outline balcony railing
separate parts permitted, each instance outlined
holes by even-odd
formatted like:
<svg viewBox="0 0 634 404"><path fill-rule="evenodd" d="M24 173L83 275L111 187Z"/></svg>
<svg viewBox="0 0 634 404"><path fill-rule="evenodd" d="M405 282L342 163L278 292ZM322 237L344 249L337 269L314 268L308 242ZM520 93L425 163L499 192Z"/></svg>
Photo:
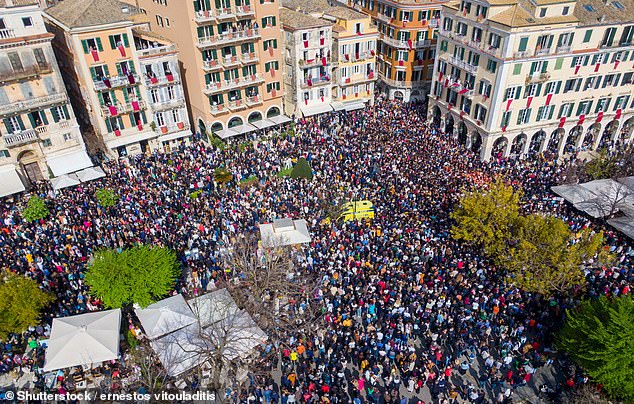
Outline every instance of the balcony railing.
<svg viewBox="0 0 634 404"><path fill-rule="evenodd" d="M227 19L234 18L235 14L234 10L230 7L223 7L215 10L215 15L217 19Z"/></svg>
<svg viewBox="0 0 634 404"><path fill-rule="evenodd" d="M66 101L67 97L65 93L58 93L45 96L7 104L0 106L0 115L7 115L21 111L38 108L42 106L50 105L51 104L62 103Z"/></svg>
<svg viewBox="0 0 634 404"><path fill-rule="evenodd" d="M215 19L215 14L213 10L202 10L197 12L196 11L194 18L197 23L204 23L212 21Z"/></svg>
<svg viewBox="0 0 634 404"><path fill-rule="evenodd" d="M535 51L535 56L544 56L550 54L550 48L542 48Z"/></svg>
<svg viewBox="0 0 634 404"><path fill-rule="evenodd" d="M234 67L240 64L240 61L237 56L225 56L224 58L223 65L226 67L230 67L228 68Z"/></svg>
<svg viewBox="0 0 634 404"><path fill-rule="evenodd" d="M181 123L166 125L167 126L162 126L158 128L161 135L165 135L169 134L176 133L190 129L190 125L183 122L179 122Z"/></svg>
<svg viewBox="0 0 634 404"><path fill-rule="evenodd" d="M244 17L246 17L254 15L255 13L253 6L249 5L237 5L236 8L236 14L239 18Z"/></svg>
<svg viewBox="0 0 634 404"><path fill-rule="evenodd" d="M32 129L28 129L23 131L19 133L9 134L2 137L6 146L9 147L15 147L37 141L39 140L38 134L36 130Z"/></svg>
<svg viewBox="0 0 634 404"><path fill-rule="evenodd" d="M161 46L144 49L137 49L140 58L144 58L154 56L158 56L173 52L177 50L176 45L172 44L170 45Z"/></svg>
<svg viewBox="0 0 634 404"><path fill-rule="evenodd" d="M15 33L14 29L6 28L4 29L0 29L0 39L4 39L15 38Z"/></svg>
<svg viewBox="0 0 634 404"><path fill-rule="evenodd" d="M362 82L371 81L373 81L376 77L375 73L371 73L363 75L357 75L352 77L342 78L339 79L338 84L341 86L345 86Z"/></svg>
<svg viewBox="0 0 634 404"><path fill-rule="evenodd" d="M199 38L197 47L204 48L222 44L257 39L260 35L258 29L246 29L246 30L234 32L229 32L217 35L207 37Z"/></svg>
<svg viewBox="0 0 634 404"><path fill-rule="evenodd" d="M323 77L319 78L307 79L302 82L301 83L301 87L304 88L309 88L311 87L324 85L330 83L330 78L328 77Z"/></svg>
<svg viewBox="0 0 634 404"><path fill-rule="evenodd" d="M245 103L240 99L232 101L231 100L228 104L228 108L233 111L235 111L243 109L247 107Z"/></svg>
<svg viewBox="0 0 634 404"><path fill-rule="evenodd" d="M478 66L473 65L454 57L449 57L449 62L454 65L462 69L474 74L478 71Z"/></svg>
<svg viewBox="0 0 634 404"><path fill-rule="evenodd" d="M324 65L323 62L322 57L317 58L305 60L301 59L298 62L299 66L304 68L316 66L320 66ZM326 64L328 64L329 60L327 58L326 60Z"/></svg>
<svg viewBox="0 0 634 404"><path fill-rule="evenodd" d="M410 40L408 43L408 40L402 40L391 38L387 36L383 36L380 40L394 47L405 49L415 48L419 48L432 45L430 40L420 40L422 41ZM411 46L409 45L411 41Z"/></svg>
<svg viewBox="0 0 634 404"><path fill-rule="evenodd" d="M225 80L218 82L212 83L208 83L204 91L207 94L216 93L225 91L246 86L258 83L265 80L258 74L242 77L229 80Z"/></svg>
<svg viewBox="0 0 634 404"><path fill-rule="evenodd" d="M255 95L253 96L247 97L245 101L248 106L254 106L262 103L262 99L259 95Z"/></svg>
<svg viewBox="0 0 634 404"><path fill-rule="evenodd" d="M519 52L515 52L514 55L515 58L525 58L530 56L530 52L528 51L517 51Z"/></svg>
<svg viewBox="0 0 634 404"><path fill-rule="evenodd" d="M178 99L161 101L160 102L152 103L152 109L159 111L162 111L177 108L183 107L185 104L185 100L182 98Z"/></svg>
<svg viewBox="0 0 634 404"><path fill-rule="evenodd" d="M548 81L550 78L550 73L546 72L542 73L533 73L531 76L530 74L526 76L526 83L542 83Z"/></svg>
<svg viewBox="0 0 634 404"><path fill-rule="evenodd" d="M121 115L127 113L131 112L135 112L146 108L145 102L141 100L142 101L131 102L124 104L117 103L116 105L112 106L101 106L102 114L105 117L112 117Z"/></svg>
<svg viewBox="0 0 634 404"><path fill-rule="evenodd" d="M394 19L391 17L387 16L383 14L377 14L377 19L385 23L391 23Z"/></svg>
<svg viewBox="0 0 634 404"><path fill-rule="evenodd" d="M557 46L556 51L556 53L566 53L570 52L571 48L571 46L569 45L563 45L561 46Z"/></svg>
<svg viewBox="0 0 634 404"><path fill-rule="evenodd" d="M114 88L137 84L139 80L139 76L136 74L131 74L126 76L114 76L107 79L97 80L94 81L94 86L97 91L106 91Z"/></svg>
<svg viewBox="0 0 634 404"><path fill-rule="evenodd" d="M217 60L208 60L203 62L203 69L206 71L212 71L221 69L223 67L221 63Z"/></svg>
<svg viewBox="0 0 634 404"><path fill-rule="evenodd" d="M180 81L179 77L173 74L157 77L150 77L152 78L145 77L144 80L146 86L151 87L171 84L176 83Z"/></svg>
<svg viewBox="0 0 634 404"><path fill-rule="evenodd" d="M52 73L53 70L50 64L46 63L46 64L32 66L24 68L23 69L9 72L0 72L0 82L8 82L24 80L25 79L38 77L43 74Z"/></svg>
<svg viewBox="0 0 634 404"><path fill-rule="evenodd" d="M248 53L242 54L240 58L243 64L255 63L259 61L259 59L256 53L252 52L253 53Z"/></svg>
<svg viewBox="0 0 634 404"><path fill-rule="evenodd" d="M228 112L228 108L227 108L222 104L218 104L216 105L211 105L211 113L214 115L219 115Z"/></svg>

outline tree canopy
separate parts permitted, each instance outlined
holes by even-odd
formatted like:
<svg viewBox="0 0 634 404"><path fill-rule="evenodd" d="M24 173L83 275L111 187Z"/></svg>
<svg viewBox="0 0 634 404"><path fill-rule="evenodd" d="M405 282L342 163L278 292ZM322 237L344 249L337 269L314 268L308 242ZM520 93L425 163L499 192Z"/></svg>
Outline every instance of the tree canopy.
<svg viewBox="0 0 634 404"><path fill-rule="evenodd" d="M215 169L214 174L214 178L217 183L222 184L230 182L233 178L233 176L231 172L225 168L224 167L220 167Z"/></svg>
<svg viewBox="0 0 634 404"><path fill-rule="evenodd" d="M598 299L585 301L575 310L568 310L566 322L557 339L558 346L569 354L572 359L585 369L589 376L595 381L603 385L605 391L610 397L623 399L627 402L634 402L634 302L631 295L626 295L609 299L603 296Z"/></svg>
<svg viewBox="0 0 634 404"><path fill-rule="evenodd" d="M603 237L602 232L594 233L588 228L574 235L566 223L557 218L538 215L523 215L520 211L520 199L522 194L498 179L487 192L473 192L464 196L451 216L457 222L452 229L453 237L482 247L485 254L495 263L508 271L512 282L528 291L547 295L559 291L564 291L585 284L585 277L582 266L584 262L602 251Z"/></svg>
<svg viewBox="0 0 634 404"><path fill-rule="evenodd" d="M40 220L46 218L49 214L49 210L44 200L36 195L30 197L26 207L22 212L22 217L29 222Z"/></svg>
<svg viewBox="0 0 634 404"><path fill-rule="evenodd" d="M300 157L297 162L294 166L290 174L291 178L295 179L300 178L304 178L312 181L313 176L312 169L308 161L304 157Z"/></svg>
<svg viewBox="0 0 634 404"><path fill-rule="evenodd" d="M115 206L119 199L116 193L111 189L106 188L102 188L95 192L95 196L99 204L104 207L108 207Z"/></svg>
<svg viewBox="0 0 634 404"><path fill-rule="evenodd" d="M85 277L86 284L90 287L90 293L102 300L107 307L114 308L119 308L127 304L136 303L143 307L147 306L163 297L173 290L176 280L179 275L179 267L175 253L167 248L144 245L138 245L132 248L118 252L116 250L106 249L95 252L92 262L88 265L88 270Z"/></svg>
<svg viewBox="0 0 634 404"><path fill-rule="evenodd" d="M20 275L7 271L0 272L0 339L4 340L11 333L20 333L26 330L28 327L37 325L42 309L54 300L52 295L41 290L35 281Z"/></svg>

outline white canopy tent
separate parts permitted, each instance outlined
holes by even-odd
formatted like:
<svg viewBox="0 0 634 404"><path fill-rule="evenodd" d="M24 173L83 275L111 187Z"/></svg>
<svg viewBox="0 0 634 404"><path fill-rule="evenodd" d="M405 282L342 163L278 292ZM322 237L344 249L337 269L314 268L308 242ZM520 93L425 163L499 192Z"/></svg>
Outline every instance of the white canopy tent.
<svg viewBox="0 0 634 404"><path fill-rule="evenodd" d="M284 219L277 219L272 222L274 223L264 223L259 225L261 235L262 245L267 248L279 246L284 246L308 243L311 241L311 237L304 219L295 220L288 218Z"/></svg>
<svg viewBox="0 0 634 404"><path fill-rule="evenodd" d="M58 177L64 174L72 173L92 166L93 165L85 150L82 149L74 152L61 155L47 157L47 163L54 176Z"/></svg>
<svg viewBox="0 0 634 404"><path fill-rule="evenodd" d="M89 313L61 318L55 318L52 323L51 334L46 352L44 371L49 371L82 365L91 365L119 358L119 342L121 319L121 309Z"/></svg>
<svg viewBox="0 0 634 404"><path fill-rule="evenodd" d="M82 182L86 182L105 177L106 175L102 168L97 166L98 167L90 167L75 173L78 179Z"/></svg>
<svg viewBox="0 0 634 404"><path fill-rule="evenodd" d="M182 328L196 322L196 317L181 294L179 294L162 300L146 307L145 309L136 309L135 312L141 324L146 335L152 340L164 335Z"/></svg>
<svg viewBox="0 0 634 404"><path fill-rule="evenodd" d="M57 190L78 185L80 184L79 178L74 174L63 174L63 175L56 177L51 180L51 185L54 190Z"/></svg>
<svg viewBox="0 0 634 404"><path fill-rule="evenodd" d="M171 377L177 376L199 365L205 361L205 353L211 352L210 342L200 337L198 324L192 324L173 332L151 342L151 346L166 370Z"/></svg>
<svg viewBox="0 0 634 404"><path fill-rule="evenodd" d="M25 186L16 170L11 164L10 166L6 166L0 167L0 197L3 197L25 191Z"/></svg>

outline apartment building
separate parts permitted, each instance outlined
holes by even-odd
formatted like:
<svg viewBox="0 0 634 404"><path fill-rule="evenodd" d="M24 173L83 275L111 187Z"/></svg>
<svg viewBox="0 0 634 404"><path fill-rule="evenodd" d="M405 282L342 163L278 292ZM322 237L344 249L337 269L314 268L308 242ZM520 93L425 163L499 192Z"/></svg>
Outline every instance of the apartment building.
<svg viewBox="0 0 634 404"><path fill-rule="evenodd" d="M284 55L285 110L287 114L292 114L296 116L310 116L331 111L332 93L332 23L310 15L285 8L280 8L280 15L284 39Z"/></svg>
<svg viewBox="0 0 634 404"><path fill-rule="evenodd" d="M374 103L374 91L378 76L376 70L378 32L370 17L357 11L323 0L300 1L296 0L283 0L284 7L299 13L309 14L313 17L332 22L332 45L330 53L330 57L332 68L332 75L330 80L332 99L331 107L335 110L355 110Z"/></svg>
<svg viewBox="0 0 634 404"><path fill-rule="evenodd" d="M54 35L47 31L36 0L1 0L0 5L0 115L4 123L0 127L0 197L23 191L26 184L63 175L92 166L91 161L86 152L84 143L57 64L51 43Z"/></svg>
<svg viewBox="0 0 634 404"><path fill-rule="evenodd" d="M561 154L581 149L596 149L631 141L634 128L633 64L634 4L631 0L552 1L548 0L503 0L492 2L465 1L444 4L438 46L438 58L435 66L433 92L429 102L429 116L468 147L479 151L483 160L495 156L520 156L547 151Z"/></svg>
<svg viewBox="0 0 634 404"><path fill-rule="evenodd" d="M402 0L348 0L348 6L372 17L378 28L379 32L377 70L379 80L378 84L380 91L391 99L397 99L405 101L425 101L431 88L441 5L445 1Z"/></svg>
<svg viewBox="0 0 634 404"><path fill-rule="evenodd" d="M191 137L188 116L185 105L177 52L173 44L166 40L162 40L149 32L149 24L131 7L116 0L65 0L45 10L44 16L50 30L55 33L54 46L71 95L74 101L89 146L106 152L114 156L132 155L173 146L175 141Z"/></svg>
<svg viewBox="0 0 634 404"><path fill-rule="evenodd" d="M202 0L188 1L126 0L135 4L149 18L153 32L174 42L178 47L186 94L195 131L202 134L203 138L212 133L223 139L246 134L291 120L282 114L284 89L282 76L281 29L278 0Z"/></svg>

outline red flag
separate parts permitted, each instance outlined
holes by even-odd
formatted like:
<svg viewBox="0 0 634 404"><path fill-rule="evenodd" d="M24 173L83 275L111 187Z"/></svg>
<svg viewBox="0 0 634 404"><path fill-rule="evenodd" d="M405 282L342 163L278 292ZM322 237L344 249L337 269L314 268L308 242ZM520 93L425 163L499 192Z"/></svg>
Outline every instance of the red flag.
<svg viewBox="0 0 634 404"><path fill-rule="evenodd" d="M600 63L597 63L595 66L594 72L598 72L598 71L600 67Z"/></svg>
<svg viewBox="0 0 634 404"><path fill-rule="evenodd" d="M449 79L447 77L445 80L444 86L447 87L448 87L449 83Z"/></svg>
<svg viewBox="0 0 634 404"><path fill-rule="evenodd" d="M414 49L413 48L412 40L410 39L408 39L407 42L409 49L410 50Z"/></svg>
<svg viewBox="0 0 634 404"><path fill-rule="evenodd" d="M601 122L604 114L603 111L600 111L598 114L596 122L599 123Z"/></svg>
<svg viewBox="0 0 634 404"><path fill-rule="evenodd" d="M109 109L110 115L113 116L117 115L117 108L114 106L110 106L108 107Z"/></svg>
<svg viewBox="0 0 634 404"><path fill-rule="evenodd" d="M309 43L307 42L309 41L303 41L304 48L307 48Z"/></svg>
<svg viewBox="0 0 634 404"><path fill-rule="evenodd" d="M125 49L124 46L120 45L119 44L118 48L122 57L125 57L126 55Z"/></svg>
<svg viewBox="0 0 634 404"><path fill-rule="evenodd" d="M324 96L322 96L321 99L322 102L324 102Z"/></svg>
<svg viewBox="0 0 634 404"><path fill-rule="evenodd" d="M582 125L585 120L585 114L581 114L583 115L580 115L578 125Z"/></svg>
<svg viewBox="0 0 634 404"><path fill-rule="evenodd" d="M271 77L275 77L275 70L272 66L270 70Z"/></svg>
<svg viewBox="0 0 634 404"><path fill-rule="evenodd" d="M527 102L526 107L529 108L530 108L531 102L532 104L533 97L531 96L529 96L527 100Z"/></svg>
<svg viewBox="0 0 634 404"><path fill-rule="evenodd" d="M327 61L326 57L322 57L322 65L325 66L327 65Z"/></svg>
<svg viewBox="0 0 634 404"><path fill-rule="evenodd" d="M565 116L560 118L559 128L562 128L564 125L566 121L566 117Z"/></svg>
<svg viewBox="0 0 634 404"><path fill-rule="evenodd" d="M467 88L463 88L463 89L459 91L459 94L465 94L468 90Z"/></svg>
<svg viewBox="0 0 634 404"><path fill-rule="evenodd" d="M131 102L134 111L139 111L139 103L136 101L132 101L132 104Z"/></svg>
<svg viewBox="0 0 634 404"><path fill-rule="evenodd" d="M507 101L507 105L506 110L508 111L510 108L511 104L513 100L514 99L510 99Z"/></svg>
<svg viewBox="0 0 634 404"><path fill-rule="evenodd" d="M580 65L576 65L575 68L575 73L574 73L575 75L579 73L578 72L581 66Z"/></svg>
<svg viewBox="0 0 634 404"><path fill-rule="evenodd" d="M404 65L404 61L403 60L399 60L399 66L403 66Z"/></svg>
<svg viewBox="0 0 634 404"><path fill-rule="evenodd" d="M439 73L439 81L442 81L443 75L442 71L440 72Z"/></svg>
<svg viewBox="0 0 634 404"><path fill-rule="evenodd" d="M270 56L272 57L274 53L274 50L272 46L270 46L268 47Z"/></svg>
<svg viewBox="0 0 634 404"><path fill-rule="evenodd" d="M94 61L99 61L99 54L97 50L91 50L92 58L93 56Z"/></svg>
<svg viewBox="0 0 634 404"><path fill-rule="evenodd" d="M614 69L617 69L620 62L619 60L616 60L614 65Z"/></svg>
<svg viewBox="0 0 634 404"><path fill-rule="evenodd" d="M549 106L553 95L552 93L548 94L547 93L546 104L544 105Z"/></svg>
<svg viewBox="0 0 634 404"><path fill-rule="evenodd" d="M507 127L505 126L503 126L502 129L503 132L506 132Z"/></svg>
<svg viewBox="0 0 634 404"><path fill-rule="evenodd" d="M615 119L620 119L622 111L621 109L617 109L615 117Z"/></svg>
<svg viewBox="0 0 634 404"><path fill-rule="evenodd" d="M325 38L324 37L320 37L320 46L323 46L325 41Z"/></svg>
<svg viewBox="0 0 634 404"><path fill-rule="evenodd" d="M305 99L305 105L309 104L308 103L308 99Z"/></svg>

